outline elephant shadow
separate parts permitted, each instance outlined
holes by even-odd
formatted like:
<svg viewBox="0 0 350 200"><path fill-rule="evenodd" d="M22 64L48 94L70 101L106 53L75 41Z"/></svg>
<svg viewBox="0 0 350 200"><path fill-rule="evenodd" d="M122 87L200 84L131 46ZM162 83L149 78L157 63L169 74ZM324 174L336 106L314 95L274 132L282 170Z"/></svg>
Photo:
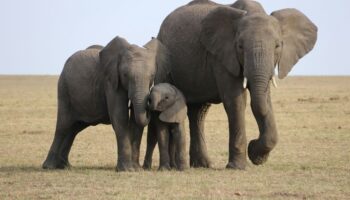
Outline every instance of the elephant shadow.
<svg viewBox="0 0 350 200"><path fill-rule="evenodd" d="M30 165L26 166L24 165L22 166L6 166L0 167L0 173L22 172L51 172L43 169L42 169L40 165L36 166ZM61 170L64 171L68 171L72 170L77 171L90 170L107 171L111 171L115 170L115 166L109 165L105 165L107 166L75 166L70 168L64 169Z"/></svg>

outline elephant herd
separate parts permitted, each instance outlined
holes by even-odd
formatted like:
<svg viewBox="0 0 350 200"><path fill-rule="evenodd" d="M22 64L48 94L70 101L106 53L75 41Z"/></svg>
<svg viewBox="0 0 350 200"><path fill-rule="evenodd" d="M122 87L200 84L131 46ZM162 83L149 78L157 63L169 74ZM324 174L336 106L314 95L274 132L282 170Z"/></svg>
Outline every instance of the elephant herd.
<svg viewBox="0 0 350 200"><path fill-rule="evenodd" d="M155 145L158 141L160 156L159 170L175 169L184 170L189 166L210 168L211 164L208 156L204 132L204 121L211 104L223 103L229 123L229 156L226 168L235 169L245 169L247 164L247 155L253 164L260 165L267 161L269 154L276 144L278 139L270 92L270 85L276 85L275 70L281 80L285 78L299 59L312 50L317 40L317 27L302 13L295 9L285 9L276 11L269 15L259 3L251 0L239 0L230 5L223 5L207 0L196 0L178 8L167 16L161 25L158 35L142 47L132 44L120 37L116 37L105 46L93 45L72 55L66 62L58 82L58 110L55 136L47 157L42 167L46 169L61 169L69 166L69 153L76 135L85 128L99 124L112 124L117 139L118 157L116 169L120 171L134 171L142 168L139 161L141 140L144 127L148 128L147 148L143 168L149 170L152 166L152 156ZM251 108L259 128L259 137L247 143L245 128L245 113L248 89L251 99ZM190 134L189 163L186 155L184 122L188 115Z"/></svg>

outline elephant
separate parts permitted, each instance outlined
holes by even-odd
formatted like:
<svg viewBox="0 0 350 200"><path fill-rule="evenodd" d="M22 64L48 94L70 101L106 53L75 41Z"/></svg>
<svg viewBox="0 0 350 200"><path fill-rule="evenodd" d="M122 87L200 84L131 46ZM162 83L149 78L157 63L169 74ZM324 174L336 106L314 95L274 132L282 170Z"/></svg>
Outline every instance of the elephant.
<svg viewBox="0 0 350 200"><path fill-rule="evenodd" d="M104 47L102 45L98 45L94 44L96 45L92 45L86 48L86 50L89 49L93 49L102 50Z"/></svg>
<svg viewBox="0 0 350 200"><path fill-rule="evenodd" d="M75 138L78 133L89 126L94 126L98 124L112 124L114 130L116 135L118 150L117 171L133 171L141 168L139 161L139 142L142 136L143 128L149 123L150 119L149 113L146 109L149 90L154 81L156 75L162 78L161 73L167 71L161 67L166 68L166 50L160 42L154 38L143 47L130 44L123 38L117 36L104 47L97 45L91 46L84 50L79 51L72 55L66 62L58 82L58 109L55 136L47 157L42 166L45 169L62 169L70 166L68 156L72 145ZM129 115L129 101L132 108Z"/></svg>
<svg viewBox="0 0 350 200"><path fill-rule="evenodd" d="M157 142L159 147L160 159L159 170L169 170L172 168L182 171L187 168L186 143L185 137L184 120L186 119L187 113L186 101L182 93L177 88L170 84L166 83L161 83L156 85L151 89L148 100L148 106L151 111L151 121L148 126L147 141L147 146L143 169L151 169L152 163L152 157L153 151Z"/></svg>
<svg viewBox="0 0 350 200"><path fill-rule="evenodd" d="M211 162L208 156L204 132L204 121L211 104L223 103L228 118L229 128L229 152L227 168L232 169L245 169L247 165L247 155L254 165L265 164L271 151L277 143L278 137L276 124L271 101L270 89L270 83L276 84L274 71L278 71L278 76L281 80L286 77L296 63L304 56L313 49L317 39L317 26L301 12L295 9L284 9L276 11L269 15L258 2L249 0L239 0L230 5L223 5L207 0L196 0L175 10L166 17L161 26L157 37L167 48L171 56L170 82L183 92L187 102L190 131L190 167L211 167ZM259 137L247 143L245 127L245 113L247 97L247 90L249 90L251 101L251 108L259 129Z"/></svg>

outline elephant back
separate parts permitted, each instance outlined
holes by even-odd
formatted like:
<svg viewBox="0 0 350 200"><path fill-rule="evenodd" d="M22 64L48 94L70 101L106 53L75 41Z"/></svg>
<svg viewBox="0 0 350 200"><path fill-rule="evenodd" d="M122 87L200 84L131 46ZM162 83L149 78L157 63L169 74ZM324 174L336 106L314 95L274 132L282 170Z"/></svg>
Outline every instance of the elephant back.
<svg viewBox="0 0 350 200"><path fill-rule="evenodd" d="M187 100L190 101L194 98L201 96L199 88L204 88L204 85L215 85L215 81L210 67L206 67L207 60L205 59L207 52L202 44L201 45L200 39L202 28L201 22L209 13L220 5L210 1L201 1L197 0L190 3L175 10L166 17L162 24L157 38L166 46L170 53L170 58L172 66L171 73L172 83L183 92ZM196 80L189 78L183 78L188 75L196 73ZM216 88L207 88L213 91L209 96L216 95ZM194 87L188 87L188 85L192 85Z"/></svg>
<svg viewBox="0 0 350 200"><path fill-rule="evenodd" d="M104 47L101 45L92 45L86 48L87 49L93 49L102 50Z"/></svg>

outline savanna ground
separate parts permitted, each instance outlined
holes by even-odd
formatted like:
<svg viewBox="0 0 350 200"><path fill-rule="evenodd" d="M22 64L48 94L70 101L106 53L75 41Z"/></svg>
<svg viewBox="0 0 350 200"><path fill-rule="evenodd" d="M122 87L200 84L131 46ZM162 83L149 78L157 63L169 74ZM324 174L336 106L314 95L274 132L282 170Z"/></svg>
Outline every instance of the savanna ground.
<svg viewBox="0 0 350 200"><path fill-rule="evenodd" d="M116 155L116 141L111 126L98 126L89 128L78 135L71 151L70 160L73 167L69 170L45 171L40 169L53 139L56 119L56 76L0 76L0 199L348 199L350 195L350 77L291 77L279 82L279 89L272 89L274 106L279 133L279 143L264 166L255 166L250 163L245 171L224 170L228 156L228 127L225 114L221 105L212 106L206 121L206 133L207 145L214 169L191 169L184 172L157 172L158 153L154 154L155 164L153 171L126 173L115 173ZM246 120L246 127L249 141L258 136L257 126L248 105ZM142 142L142 159L145 151L145 140Z"/></svg>

